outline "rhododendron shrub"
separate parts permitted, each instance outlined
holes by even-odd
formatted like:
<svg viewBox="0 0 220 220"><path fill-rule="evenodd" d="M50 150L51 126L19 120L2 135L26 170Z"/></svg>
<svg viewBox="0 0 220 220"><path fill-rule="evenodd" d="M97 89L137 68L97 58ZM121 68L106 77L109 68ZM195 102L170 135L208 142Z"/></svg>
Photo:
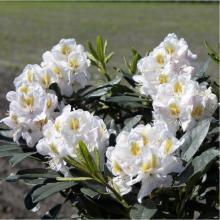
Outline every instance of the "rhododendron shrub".
<svg viewBox="0 0 220 220"><path fill-rule="evenodd" d="M175 34L168 34L160 44L143 57L134 49L132 49L133 56L130 61L126 61L126 68L113 67L113 71L107 67L114 52L107 54L107 41L103 42L101 37L97 37L96 49L92 43L88 43L88 51L81 45L76 43L75 39L63 39L49 51L44 52L41 64L27 65L22 72L14 81L15 91L11 91L5 96L10 103L7 117L0 120L4 124L0 131L0 156L11 157L9 162L13 166L28 158L39 161L45 168L37 168L21 170L5 178L6 181L22 181L33 186L32 190L25 196L25 207L30 210L39 210L41 201L58 192L68 201L72 204L74 216L65 216L80 218L198 218L218 217L218 124L218 84L211 81L205 73L211 59L219 63L218 54L206 44L209 50L209 60L199 69L195 64L197 57L189 48L188 44L183 38L179 39ZM57 218L62 204L57 205L55 200L50 210L42 217L46 218ZM93 81L95 70L103 80L102 85Z"/></svg>

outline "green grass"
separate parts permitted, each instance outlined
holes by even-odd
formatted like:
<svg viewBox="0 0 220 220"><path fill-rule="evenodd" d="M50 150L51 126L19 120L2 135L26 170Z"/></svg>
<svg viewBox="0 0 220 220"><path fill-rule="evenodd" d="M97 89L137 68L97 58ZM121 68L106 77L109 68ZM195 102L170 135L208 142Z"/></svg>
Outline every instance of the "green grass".
<svg viewBox="0 0 220 220"><path fill-rule="evenodd" d="M207 52L203 42L206 40L215 47L218 42L218 4L194 4L172 3L94 3L44 3L40 2L36 3L18 3L0 3L0 68L8 69L16 67L21 70L26 63L39 63L41 59L41 55L45 50L49 49L62 38L67 38L74 37L79 43L86 44L87 40L94 41L96 36L100 34L108 40L110 48L116 53L111 65L123 65L123 56L129 56L131 46L135 47L143 54L157 45L169 32L173 32L186 39L189 44L192 51L198 54L198 63L203 63L207 58ZM210 74L216 79L218 72L218 65L212 64L209 69Z"/></svg>

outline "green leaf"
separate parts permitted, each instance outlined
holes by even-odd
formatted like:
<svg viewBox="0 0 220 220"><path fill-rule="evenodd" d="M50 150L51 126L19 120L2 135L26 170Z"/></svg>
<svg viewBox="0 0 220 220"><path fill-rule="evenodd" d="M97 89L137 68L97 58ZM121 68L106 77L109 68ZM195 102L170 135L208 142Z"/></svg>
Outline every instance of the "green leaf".
<svg viewBox="0 0 220 220"><path fill-rule="evenodd" d="M34 191L32 195L32 199L34 203L38 202L58 192L63 191L76 185L78 183L72 182L59 182L55 183L49 183L45 185L42 186Z"/></svg>
<svg viewBox="0 0 220 220"><path fill-rule="evenodd" d="M19 153L14 155L9 161L9 162L13 168L16 164L18 164L19 163L28 157L36 153L34 152L30 152L28 153Z"/></svg>
<svg viewBox="0 0 220 220"><path fill-rule="evenodd" d="M193 181L190 179L197 179L205 172L206 172L207 167L212 163L217 156L219 156L219 151L213 148L204 152L200 155L194 158L191 162L186 168L179 176L175 185L180 185L188 181Z"/></svg>
<svg viewBox="0 0 220 220"><path fill-rule="evenodd" d="M14 156L14 155L22 152L22 148L20 146L13 144L8 144L4 145L0 145L0 157L7 157Z"/></svg>
<svg viewBox="0 0 220 220"><path fill-rule="evenodd" d="M130 102L142 102L143 100L137 97L131 96L113 96L115 97L110 97L104 101L108 102L112 102L116 103L127 102L125 103Z"/></svg>
<svg viewBox="0 0 220 220"><path fill-rule="evenodd" d="M100 164L101 166L100 161L100 155L98 149L95 147L93 152L94 158L97 168L100 168Z"/></svg>
<svg viewBox="0 0 220 220"><path fill-rule="evenodd" d="M17 150L21 150L21 147L15 144L13 145L0 145L0 152L10 151Z"/></svg>
<svg viewBox="0 0 220 220"><path fill-rule="evenodd" d="M125 125L123 129L125 131L129 131L135 126L139 123L142 117L142 115L138 115L132 118L126 119L124 123L125 123Z"/></svg>
<svg viewBox="0 0 220 220"><path fill-rule="evenodd" d="M57 83L52 83L49 87L49 89L54 91L55 92L57 97L58 97L58 101L62 101L62 95L59 87Z"/></svg>
<svg viewBox="0 0 220 220"><path fill-rule="evenodd" d="M36 208L37 203L35 203L32 201L32 197L31 197L33 192L37 189L42 186L41 184L39 185L34 186L25 196L24 199L24 204L27 210L32 210L35 206Z"/></svg>
<svg viewBox="0 0 220 220"><path fill-rule="evenodd" d="M88 45L90 52L95 59L96 61L98 58L98 56L94 48L93 47L91 42L88 42Z"/></svg>
<svg viewBox="0 0 220 220"><path fill-rule="evenodd" d="M90 198L94 198L95 196L100 195L98 193L88 188L84 188L84 187L80 189L81 192L86 195L90 197Z"/></svg>
<svg viewBox="0 0 220 220"><path fill-rule="evenodd" d="M3 157L11 157L18 153L19 152L7 151L2 151L4 152L0 152L0 158Z"/></svg>
<svg viewBox="0 0 220 220"><path fill-rule="evenodd" d="M215 62L219 64L220 62L219 50L218 52L213 50L211 46L209 45L207 41L205 41L205 45L209 52L208 53L208 54Z"/></svg>
<svg viewBox="0 0 220 220"><path fill-rule="evenodd" d="M59 181L73 181L77 182L81 181L92 180L92 178L90 177L72 177L68 178L62 177L57 177L56 180Z"/></svg>
<svg viewBox="0 0 220 220"><path fill-rule="evenodd" d="M183 144L180 149L181 151L181 158L186 161L188 162L195 154L198 150L204 140L205 139L208 132L211 120L212 119L206 119L199 122L198 122L197 126L188 131L187 133L180 139L185 140Z"/></svg>
<svg viewBox="0 0 220 220"><path fill-rule="evenodd" d="M100 61L103 62L104 60L103 46L103 42L101 36L97 36L96 42L97 44L97 53Z"/></svg>
<svg viewBox="0 0 220 220"><path fill-rule="evenodd" d="M140 204L135 204L132 208L130 212L130 215L131 219L149 219L153 217L157 210L157 208L155 204L149 200L145 201L144 203Z"/></svg>
<svg viewBox="0 0 220 220"><path fill-rule="evenodd" d="M86 96L84 97L86 98L95 97L99 97L107 94L108 92L111 88L110 87L106 87L101 89L100 89L93 92L92 92Z"/></svg>
<svg viewBox="0 0 220 220"><path fill-rule="evenodd" d="M81 159L83 159L83 162L86 164L89 171L94 174L97 173L97 169L96 164L93 159L88 150L86 145L83 141L79 141L78 148L77 150L79 155L80 155Z"/></svg>
<svg viewBox="0 0 220 220"><path fill-rule="evenodd" d="M105 40L103 48L103 50L104 56L106 53L106 51L108 43L107 40Z"/></svg>
<svg viewBox="0 0 220 220"><path fill-rule="evenodd" d="M114 54L114 52L112 52L106 56L104 62L105 60L106 65L107 64Z"/></svg>
<svg viewBox="0 0 220 220"><path fill-rule="evenodd" d="M9 129L5 130L7 129L3 130L0 130L0 135L4 137L12 139L13 137L13 130L7 130ZM1 139L1 138L0 137L0 139Z"/></svg>
<svg viewBox="0 0 220 220"><path fill-rule="evenodd" d="M21 170L16 173L16 175L11 175L6 178L6 181L12 182L16 181L20 179L31 179L29 180L41 178L47 179L45 178L54 179L60 175L54 171L41 168L34 168L32 169L27 169Z"/></svg>

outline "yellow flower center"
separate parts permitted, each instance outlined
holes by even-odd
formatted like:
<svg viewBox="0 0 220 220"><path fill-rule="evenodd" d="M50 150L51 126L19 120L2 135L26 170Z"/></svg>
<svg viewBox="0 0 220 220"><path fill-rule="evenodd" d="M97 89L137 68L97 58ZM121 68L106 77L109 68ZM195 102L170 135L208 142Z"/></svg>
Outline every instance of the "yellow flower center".
<svg viewBox="0 0 220 220"><path fill-rule="evenodd" d="M54 155L59 155L59 153L57 149L57 146L53 143L52 142L49 146L51 151L52 151L52 153L56 154Z"/></svg>
<svg viewBox="0 0 220 220"><path fill-rule="evenodd" d="M177 103L173 103L169 105L169 109L172 116L179 117L180 112L180 108L175 104Z"/></svg>
<svg viewBox="0 0 220 220"><path fill-rule="evenodd" d="M28 87L24 85L23 85L19 87L19 91L26 94L28 93Z"/></svg>
<svg viewBox="0 0 220 220"><path fill-rule="evenodd" d="M197 118L201 116L203 112L204 108L203 110L203 106L199 105L198 105L194 107L191 113L191 115L193 118Z"/></svg>
<svg viewBox="0 0 220 220"><path fill-rule="evenodd" d="M59 132L60 132L61 127L60 122L59 120L56 120L54 126L56 131Z"/></svg>
<svg viewBox="0 0 220 220"><path fill-rule="evenodd" d="M46 103L47 109L50 109L52 106L52 99L50 98L48 98Z"/></svg>
<svg viewBox="0 0 220 220"><path fill-rule="evenodd" d="M143 163L141 167L142 172L146 173L150 172L157 167L157 158L154 154L150 157L152 158L147 162L143 162Z"/></svg>
<svg viewBox="0 0 220 220"><path fill-rule="evenodd" d="M156 58L156 62L160 65L164 65L164 58L162 54L157 54Z"/></svg>
<svg viewBox="0 0 220 220"><path fill-rule="evenodd" d="M53 71L57 76L61 78L62 76L62 72L60 68L56 66L53 68Z"/></svg>
<svg viewBox="0 0 220 220"><path fill-rule="evenodd" d="M16 114L12 114L10 117L13 123L18 124L17 117L17 115Z"/></svg>
<svg viewBox="0 0 220 220"><path fill-rule="evenodd" d="M147 135L146 134L142 134L142 137L144 145L147 146L149 142L149 139Z"/></svg>
<svg viewBox="0 0 220 220"><path fill-rule="evenodd" d="M75 118L74 117L71 121L71 122L70 126L73 131L77 131L79 128L79 120Z"/></svg>
<svg viewBox="0 0 220 220"><path fill-rule="evenodd" d="M139 145L137 142L133 142L131 145L131 149L130 150L132 155L134 156L138 156L141 152Z"/></svg>
<svg viewBox="0 0 220 220"><path fill-rule="evenodd" d="M73 58L70 60L70 65L75 71L79 66L77 59Z"/></svg>
<svg viewBox="0 0 220 220"><path fill-rule="evenodd" d="M45 73L42 78L42 84L47 88L48 88L51 82L51 78L49 74L47 73Z"/></svg>
<svg viewBox="0 0 220 220"><path fill-rule="evenodd" d="M163 84L168 82L168 76L165 74L160 74L159 76L159 80L160 84Z"/></svg>
<svg viewBox="0 0 220 220"><path fill-rule="evenodd" d="M164 148L164 153L167 154L168 154L172 151L173 147L173 142L171 138L169 138L168 140L167 138Z"/></svg>
<svg viewBox="0 0 220 220"><path fill-rule="evenodd" d="M36 121L36 125L42 128L43 126L47 124L48 120L47 116L45 119L43 119Z"/></svg>
<svg viewBox="0 0 220 220"><path fill-rule="evenodd" d="M29 83L32 83L33 81L33 73L30 69L27 73L27 74L26 78Z"/></svg>
<svg viewBox="0 0 220 220"><path fill-rule="evenodd" d="M170 55L172 55L174 52L174 48L171 44L167 44L165 47L166 52Z"/></svg>
<svg viewBox="0 0 220 220"><path fill-rule="evenodd" d="M70 47L67 45L63 45L62 50L61 48L61 53L64 55L69 55L71 51Z"/></svg>
<svg viewBox="0 0 220 220"><path fill-rule="evenodd" d="M181 83L177 81L174 85L174 92L178 94L182 93L182 84Z"/></svg>
<svg viewBox="0 0 220 220"><path fill-rule="evenodd" d="M34 103L34 96L23 96L22 101L24 106L29 107L33 107Z"/></svg>
<svg viewBox="0 0 220 220"><path fill-rule="evenodd" d="M117 174L120 174L122 170L118 163L114 160L113 163L113 172Z"/></svg>

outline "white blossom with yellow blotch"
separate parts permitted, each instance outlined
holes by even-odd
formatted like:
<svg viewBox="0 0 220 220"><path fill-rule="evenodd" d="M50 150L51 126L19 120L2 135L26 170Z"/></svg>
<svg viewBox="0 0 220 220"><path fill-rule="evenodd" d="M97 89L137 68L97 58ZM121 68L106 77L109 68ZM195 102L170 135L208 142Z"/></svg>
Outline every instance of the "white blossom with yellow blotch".
<svg viewBox="0 0 220 220"><path fill-rule="evenodd" d="M79 141L83 141L87 146L90 153L93 154L94 149L97 148L101 156L101 162L104 166L104 156L107 144L108 144L109 134L104 123L102 119L97 116L95 116L88 112L80 109L71 111L71 106L67 105L63 110L62 114L56 118L54 124L51 120L44 128L43 131L44 137L39 142L36 147L38 152L43 155L47 155L51 157L53 161L60 161L62 157L67 156L71 156L77 160L76 149L78 146ZM56 164L59 168L60 163Z"/></svg>
<svg viewBox="0 0 220 220"><path fill-rule="evenodd" d="M125 194L131 191L131 187L130 186L138 182L142 182L142 186L138 195L138 201L141 202L142 198L146 196L154 189L160 187L165 187L170 186L172 182L172 178L169 174L172 172L179 172L183 169L181 160L173 154L179 147L182 143L169 131L164 123L156 121L154 125L146 124L148 125L139 125L129 132L123 130L117 137L115 147L109 147L106 152L107 160L107 165L110 171L116 176L113 180L115 187L120 193Z"/></svg>
<svg viewBox="0 0 220 220"><path fill-rule="evenodd" d="M44 68L55 77L55 81L59 86L63 95L70 96L74 90L84 87L88 84L89 74L87 70L90 65L90 61L87 57L87 54L83 46L76 44L75 39L62 39L58 44L53 47L51 51L48 51L43 54L43 61L40 65Z"/></svg>
<svg viewBox="0 0 220 220"><path fill-rule="evenodd" d="M183 39L178 39L175 34L168 34L168 35L160 45L147 55L143 58L138 61L137 67L140 75L135 75L134 79L140 86L140 90L142 94L149 95L153 97L156 95L159 85L169 83L173 76L174 75L189 75L191 76L194 72L194 67L192 66L192 62L196 57L188 48L187 42Z"/></svg>
<svg viewBox="0 0 220 220"><path fill-rule="evenodd" d="M26 83L19 86L16 91L12 91L8 92L6 98L10 103L9 112L9 116L1 120L8 126L14 130L14 141L18 141L21 136L26 140L28 146L33 147L42 136L42 129L49 119L52 119L54 110L57 106L57 98L55 94L46 93L44 89L37 83L30 84Z"/></svg>
<svg viewBox="0 0 220 220"><path fill-rule="evenodd" d="M164 121L169 129L174 133L181 127L183 131L190 129L195 126L198 121L202 119L211 117L215 111L218 105L217 101L217 97L211 92L211 88L207 89L205 85L201 85L196 81L190 79L189 76L180 75L173 78L169 84L162 85L158 88L158 92L154 99L153 104L154 111L153 114L155 119L160 121Z"/></svg>

